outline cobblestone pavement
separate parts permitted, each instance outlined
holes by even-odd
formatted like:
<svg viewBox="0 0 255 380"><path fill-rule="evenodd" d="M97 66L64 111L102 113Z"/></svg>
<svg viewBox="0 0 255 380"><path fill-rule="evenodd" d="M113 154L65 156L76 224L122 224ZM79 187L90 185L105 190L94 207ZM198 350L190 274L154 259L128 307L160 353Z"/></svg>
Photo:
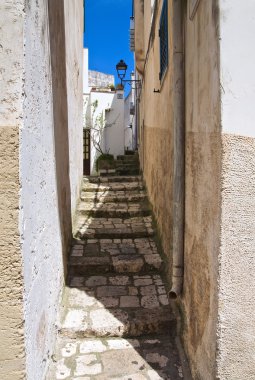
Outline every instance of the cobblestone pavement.
<svg viewBox="0 0 255 380"><path fill-rule="evenodd" d="M68 282L64 291L58 327L58 334L56 350L47 380L73 379L80 380L108 379L123 380L167 380L188 379L184 363L180 359L176 344L176 319L170 307L163 275L164 266L155 241L152 219L141 177L108 177L85 179L77 214L73 244L70 254L68 266Z"/></svg>
<svg viewBox="0 0 255 380"><path fill-rule="evenodd" d="M77 274L86 274L90 272L99 273L117 272L118 273L146 273L162 268L162 260L157 250L156 244L152 238L137 238L135 239L88 239L83 242L79 241L76 241L73 246L69 262L69 271L70 275Z"/></svg>
<svg viewBox="0 0 255 380"><path fill-rule="evenodd" d="M151 216L145 217L117 218L112 217L108 218L84 217L84 215L79 214L76 221L77 225L77 230L75 236L80 239L90 239L94 238L105 239L131 238L148 237L154 235L154 231L152 227L152 220Z"/></svg>

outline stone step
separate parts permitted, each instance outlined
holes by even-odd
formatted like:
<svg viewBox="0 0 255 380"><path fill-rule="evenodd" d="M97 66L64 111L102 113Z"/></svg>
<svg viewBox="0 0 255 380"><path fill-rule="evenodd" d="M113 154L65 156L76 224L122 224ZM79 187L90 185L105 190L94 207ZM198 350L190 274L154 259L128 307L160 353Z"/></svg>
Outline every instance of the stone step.
<svg viewBox="0 0 255 380"><path fill-rule="evenodd" d="M121 168L116 168L116 172L121 176L122 175L139 175L140 171L140 169L139 168L129 169L123 167Z"/></svg>
<svg viewBox="0 0 255 380"><path fill-rule="evenodd" d="M74 227L74 238L68 262L68 275L63 297L58 330L56 361L52 366L47 380L73 379L96 380L161 380L166 380L182 378L189 379L180 360L175 341L176 333L176 318L170 306L166 287L163 280L163 261L159 254L154 237L153 223L150 208L141 176L130 176L84 177L83 189ZM130 161L129 157L137 159L137 155L120 157L120 161ZM129 164L120 165L120 171L131 170Z"/></svg>
<svg viewBox="0 0 255 380"><path fill-rule="evenodd" d="M131 168L131 169L135 168L139 168L139 163L127 161L116 161L115 168L123 167L124 168Z"/></svg>
<svg viewBox="0 0 255 380"><path fill-rule="evenodd" d="M132 161L139 162L139 156L136 154L132 155L119 155L117 156L117 160L128 161Z"/></svg>
<svg viewBox="0 0 255 380"><path fill-rule="evenodd" d="M75 275L77 276L89 274L122 273L148 273L163 269L163 261L158 253L156 244L152 238L145 238L143 239L101 239L90 239L86 241L79 241L75 240L71 252L68 269L71 277Z"/></svg>
<svg viewBox="0 0 255 380"><path fill-rule="evenodd" d="M143 217L121 218L105 218L85 217L81 215L77 215L74 237L81 240L88 239L122 239L129 238L133 239L138 238L149 237L154 236L154 231L152 227L152 216Z"/></svg>
<svg viewBox="0 0 255 380"><path fill-rule="evenodd" d="M123 183L138 182L142 182L142 177L138 175L134 176L106 176L108 177L102 176L87 176L83 177L83 183L96 183L94 184L103 183L113 183L111 182L117 183L121 182L119 183L125 182Z"/></svg>
<svg viewBox="0 0 255 380"><path fill-rule="evenodd" d="M91 337L134 337L147 334L160 333L175 333L176 321L171 309L164 284L160 275L112 275L104 276L73 277L70 282L70 286L65 289L64 300L65 307L64 307L60 324L59 331L62 336L67 336L72 338Z"/></svg>
<svg viewBox="0 0 255 380"><path fill-rule="evenodd" d="M134 339L115 338L109 337L104 339L88 338L74 340L64 337L59 337L57 342L56 363L53 363L47 380L76 379L87 379L108 380L112 379L119 380L170 380L183 379L187 380L185 364L181 362L176 344L173 335L154 335L150 337L138 337Z"/></svg>
<svg viewBox="0 0 255 380"><path fill-rule="evenodd" d="M94 217L119 218L127 218L139 216L148 216L151 214L151 210L147 202L134 203L116 202L109 203L104 202L96 202L98 203L90 202L80 202L77 209L79 215L90 216Z"/></svg>
<svg viewBox="0 0 255 380"><path fill-rule="evenodd" d="M132 203L143 202L147 200L147 196L144 191L140 190L141 191L111 191L103 192L105 191L99 192L85 192L81 194L81 201L86 202L92 202L95 204L99 202L103 202L107 203L118 202Z"/></svg>
<svg viewBox="0 0 255 380"><path fill-rule="evenodd" d="M102 182L94 183L87 182L83 183L82 189L82 193L87 192L98 192L117 191L139 191L144 189L144 185L142 181L138 182L119 182L121 183L112 182L112 183L109 181L105 183ZM101 179L106 178L106 179L109 177L101 177Z"/></svg>

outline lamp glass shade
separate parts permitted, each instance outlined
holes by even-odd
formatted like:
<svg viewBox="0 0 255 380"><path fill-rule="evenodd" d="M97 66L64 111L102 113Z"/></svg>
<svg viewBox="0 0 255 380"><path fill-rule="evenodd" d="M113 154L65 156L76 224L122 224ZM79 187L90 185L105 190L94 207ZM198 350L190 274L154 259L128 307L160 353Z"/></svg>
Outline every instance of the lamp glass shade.
<svg viewBox="0 0 255 380"><path fill-rule="evenodd" d="M124 78L126 74L127 67L128 67L126 63L125 64L124 60L120 60L120 62L116 65L116 69L118 73L119 78Z"/></svg>

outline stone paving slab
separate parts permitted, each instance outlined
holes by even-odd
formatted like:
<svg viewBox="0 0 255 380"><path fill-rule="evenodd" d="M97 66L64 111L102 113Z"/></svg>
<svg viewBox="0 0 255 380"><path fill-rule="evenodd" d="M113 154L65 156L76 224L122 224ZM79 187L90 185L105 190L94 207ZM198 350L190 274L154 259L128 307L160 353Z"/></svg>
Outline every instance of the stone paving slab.
<svg viewBox="0 0 255 380"><path fill-rule="evenodd" d="M133 203L129 202L108 202L106 203L104 199L103 201L94 202L92 201L84 201L86 202L81 201L77 209L78 213L81 215L85 215L97 217L126 218L140 216L150 216L151 212L148 202Z"/></svg>
<svg viewBox="0 0 255 380"><path fill-rule="evenodd" d="M134 168L139 169L139 166L137 162L135 161L129 161L117 160L115 163L115 168L118 168L119 166L123 167L127 167L127 168L131 167Z"/></svg>
<svg viewBox="0 0 255 380"><path fill-rule="evenodd" d="M142 177L140 176L106 176L108 177L100 176L102 177L94 176L89 177L85 176L83 180L84 184L91 183L110 183L112 182L117 183L126 182L124 183L136 182L140 182L142 181Z"/></svg>
<svg viewBox="0 0 255 380"><path fill-rule="evenodd" d="M143 182L122 182L118 183L112 182L114 183L108 182L105 183L101 182L92 183L88 182L84 182L82 189L82 192L88 192L95 191L93 192L112 191L126 191L143 190L144 186ZM103 178L105 177L100 177Z"/></svg>
<svg viewBox="0 0 255 380"><path fill-rule="evenodd" d="M158 252L156 244L152 238L140 238L136 239L88 239L84 241L74 240L69 260L69 275L79 275L101 273L106 273L110 272L114 273L144 273L159 270L162 268L163 262Z"/></svg>
<svg viewBox="0 0 255 380"><path fill-rule="evenodd" d="M131 154L119 155L117 156L117 160L132 161L134 160L135 161L139 162L139 157L137 153L133 153L135 154Z"/></svg>
<svg viewBox="0 0 255 380"><path fill-rule="evenodd" d="M163 332L161 331L175 330L175 319L172 313L164 284L160 275L118 275L110 274L106 276L75 276L70 279L70 287L65 289L64 301L65 307L63 311L62 322L60 328L61 334L71 337L108 336L138 336L146 333Z"/></svg>
<svg viewBox="0 0 255 380"><path fill-rule="evenodd" d="M162 263L154 238L154 230L151 216L142 216L143 208L141 201L147 200L141 177L113 177L85 178L81 204L77 215L72 249L70 254L68 268L68 279L63 298L58 333L56 361L47 380L73 379L80 380L177 380L185 377L175 344L176 328L176 318L170 306L165 285L161 275ZM91 211L96 212L101 209L105 213L103 217L87 215ZM140 215L132 216L125 214L130 211Z"/></svg>
<svg viewBox="0 0 255 380"><path fill-rule="evenodd" d="M112 203L113 202L117 203L118 202L123 202L127 203L131 202L135 203L136 202L141 202L146 201L147 197L144 191L140 190L141 191L107 191L97 192L95 193L94 191L90 192L85 192L81 194L81 201L86 201L95 203L100 202L108 203L108 202Z"/></svg>
<svg viewBox="0 0 255 380"><path fill-rule="evenodd" d="M172 336L158 336L144 337L133 339L112 338L98 339L87 339L73 340L66 338L59 338L58 343L58 350L49 375L47 380L134 380L179 380L184 379L184 370L182 366L176 346Z"/></svg>
<svg viewBox="0 0 255 380"><path fill-rule="evenodd" d="M138 175L140 173L140 169L138 168L132 169L128 169L124 167L122 168L116 168L116 172L121 176L126 175Z"/></svg>
<svg viewBox="0 0 255 380"><path fill-rule="evenodd" d="M74 237L80 239L92 239L96 238L100 239L109 238L138 238L154 236L154 231L152 227L152 216L143 217L121 218L106 218L86 217L83 215L78 215L76 222L75 232Z"/></svg>

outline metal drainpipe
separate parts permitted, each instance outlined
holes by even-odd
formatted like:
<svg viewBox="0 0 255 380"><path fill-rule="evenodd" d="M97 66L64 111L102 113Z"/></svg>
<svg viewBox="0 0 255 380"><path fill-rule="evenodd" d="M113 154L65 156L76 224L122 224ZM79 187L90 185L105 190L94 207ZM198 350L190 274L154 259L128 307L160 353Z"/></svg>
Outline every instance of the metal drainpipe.
<svg viewBox="0 0 255 380"><path fill-rule="evenodd" d="M174 78L174 91L173 95L174 113L174 163L173 186L173 254L172 277L172 287L169 293L170 298L175 299L181 295L183 286L184 262L184 222L185 212L184 208L185 200L185 107L184 74L184 47L183 24L183 1L178 0L174 0L172 17L173 31L174 51L173 56Z"/></svg>

